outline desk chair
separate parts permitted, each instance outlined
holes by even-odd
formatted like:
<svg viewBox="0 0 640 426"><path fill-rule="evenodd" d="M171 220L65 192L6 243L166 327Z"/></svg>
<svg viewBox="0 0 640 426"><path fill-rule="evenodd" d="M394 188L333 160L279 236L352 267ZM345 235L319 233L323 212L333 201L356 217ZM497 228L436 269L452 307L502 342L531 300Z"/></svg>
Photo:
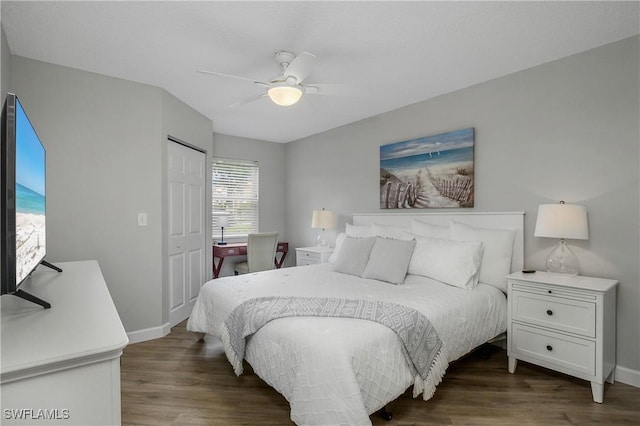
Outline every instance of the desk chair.
<svg viewBox="0 0 640 426"><path fill-rule="evenodd" d="M234 268L235 275L273 269L276 267L274 262L278 237L278 232L272 232L268 233L249 234L247 245L247 261L235 263Z"/></svg>

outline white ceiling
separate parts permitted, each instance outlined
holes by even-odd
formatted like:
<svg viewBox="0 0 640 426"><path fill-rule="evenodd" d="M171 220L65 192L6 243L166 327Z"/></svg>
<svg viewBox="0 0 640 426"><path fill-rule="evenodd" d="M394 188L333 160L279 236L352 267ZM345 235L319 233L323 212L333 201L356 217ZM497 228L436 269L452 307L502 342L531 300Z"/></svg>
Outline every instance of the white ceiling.
<svg viewBox="0 0 640 426"><path fill-rule="evenodd" d="M2 0L1 19L12 54L161 87L212 120L214 132L277 142L288 142L589 49L639 34L639 1L623 2L395 2L264 1L128 2L123 1L17 2ZM266 98L230 109L229 104L260 93L264 89L250 82L195 73L200 68L266 81L281 71L272 54L279 50L312 52L318 59L307 82L338 83L354 88L349 96L307 96L294 107L278 107Z"/></svg>

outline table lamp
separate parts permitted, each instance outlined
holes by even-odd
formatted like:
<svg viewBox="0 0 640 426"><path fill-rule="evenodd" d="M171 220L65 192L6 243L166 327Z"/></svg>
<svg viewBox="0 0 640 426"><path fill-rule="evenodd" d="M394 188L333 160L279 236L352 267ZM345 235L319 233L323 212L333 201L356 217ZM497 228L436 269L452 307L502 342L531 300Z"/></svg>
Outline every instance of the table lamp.
<svg viewBox="0 0 640 426"><path fill-rule="evenodd" d="M539 206L534 235L537 237L560 238L559 243L546 258L546 267L548 272L558 273L570 275L577 275L579 271L579 264L577 256L571 251L565 240L568 239L578 239L585 240L589 238L587 216L586 208L583 206L566 204L563 200L558 204L545 204Z"/></svg>
<svg viewBox="0 0 640 426"><path fill-rule="evenodd" d="M328 241L325 234L325 229L331 229L335 227L335 217L334 212L323 209L321 210L314 210L312 218L312 228L317 229L322 229L316 240L318 246L324 247L328 246Z"/></svg>
<svg viewBox="0 0 640 426"><path fill-rule="evenodd" d="M217 217L217 225L221 227L221 240L216 243L219 245L225 245L228 243L224 241L224 228L229 226L229 215L221 215Z"/></svg>

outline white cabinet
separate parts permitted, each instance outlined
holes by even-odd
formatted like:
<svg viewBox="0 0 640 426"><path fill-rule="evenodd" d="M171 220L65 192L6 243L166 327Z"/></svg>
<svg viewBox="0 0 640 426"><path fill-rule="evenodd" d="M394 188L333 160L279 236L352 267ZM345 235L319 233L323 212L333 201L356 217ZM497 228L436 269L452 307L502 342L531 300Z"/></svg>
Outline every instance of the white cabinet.
<svg viewBox="0 0 640 426"><path fill-rule="evenodd" d="M518 273L507 275L509 304L507 337L509 372L514 374L518 359L590 381L594 401L602 403L603 397L604 381L614 382L616 334L616 289L618 281L580 276L568 276L538 271L530 274Z"/></svg>
<svg viewBox="0 0 640 426"><path fill-rule="evenodd" d="M120 357L128 339L96 261L56 263L62 269L61 273L41 266L21 288L51 303L51 309L46 309L9 294L1 297L2 334L0 387L3 425L63 424L68 425L117 425L121 423Z"/></svg>
<svg viewBox="0 0 640 426"><path fill-rule="evenodd" d="M308 247L296 248L296 265L299 266L322 263L328 262L329 258L333 252L334 248L330 247L323 247L318 246L314 247Z"/></svg>

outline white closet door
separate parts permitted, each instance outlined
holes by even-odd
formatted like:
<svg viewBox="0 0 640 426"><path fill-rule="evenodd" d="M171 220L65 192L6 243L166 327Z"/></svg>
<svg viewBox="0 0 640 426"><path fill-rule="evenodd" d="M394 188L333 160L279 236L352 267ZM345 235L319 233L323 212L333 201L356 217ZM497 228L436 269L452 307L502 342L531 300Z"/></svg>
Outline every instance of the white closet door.
<svg viewBox="0 0 640 426"><path fill-rule="evenodd" d="M175 142L168 141L168 209L169 215L168 230L169 310L169 319L171 328L185 319L190 315L201 286L205 280L205 191L205 173L206 157L204 153Z"/></svg>

